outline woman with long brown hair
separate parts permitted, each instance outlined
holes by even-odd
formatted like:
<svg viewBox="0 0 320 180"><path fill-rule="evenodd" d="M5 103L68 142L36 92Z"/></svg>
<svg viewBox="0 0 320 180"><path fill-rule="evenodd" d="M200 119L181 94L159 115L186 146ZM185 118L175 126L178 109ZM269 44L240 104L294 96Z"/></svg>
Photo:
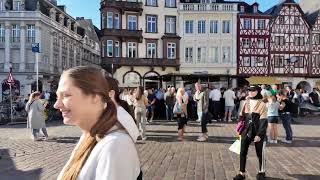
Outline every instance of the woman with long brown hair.
<svg viewBox="0 0 320 180"><path fill-rule="evenodd" d="M146 108L148 104L148 99L144 96L143 92L143 88L140 86L138 87L137 87L134 101L133 106L134 104L134 108L135 120L136 118L138 128L139 128L142 141L146 140L147 137L145 136L146 126L147 117L146 116Z"/></svg>
<svg viewBox="0 0 320 180"><path fill-rule="evenodd" d="M57 180L84 180L88 179L93 180L97 179L120 180L120 179L133 180L137 179L140 172L140 165L138 156L133 139L129 133L119 123L117 119L117 109L115 105L112 101L109 96L110 87L101 70L93 67L78 66L63 72L60 79L57 93L57 101L54 106L62 112L64 124L75 125L81 129L83 133L69 160L59 175Z"/></svg>

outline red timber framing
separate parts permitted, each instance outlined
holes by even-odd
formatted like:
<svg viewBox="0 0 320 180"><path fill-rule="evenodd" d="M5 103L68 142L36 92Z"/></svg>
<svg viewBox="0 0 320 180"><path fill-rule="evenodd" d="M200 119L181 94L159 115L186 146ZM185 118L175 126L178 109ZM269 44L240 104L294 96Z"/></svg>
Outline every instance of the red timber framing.
<svg viewBox="0 0 320 180"><path fill-rule="evenodd" d="M320 77L320 10L318 10L313 13L309 14L307 18L311 26L311 40L312 38L311 45L311 58L312 58L310 70L311 74L309 74L313 77Z"/></svg>
<svg viewBox="0 0 320 180"><path fill-rule="evenodd" d="M270 23L271 42L270 45L270 57L271 55L270 64L269 75L280 76L298 76L305 77L310 76L310 50L309 25L305 19L304 14L298 4L293 2L289 0L287 0L281 4L274 10L273 17Z"/></svg>
<svg viewBox="0 0 320 180"><path fill-rule="evenodd" d="M255 13L247 13L241 14L241 12L238 16L238 34L237 47L238 51L237 55L238 59L238 63L237 74L241 76L258 76L267 75L269 72L269 58L270 60L269 51L270 34L269 27L269 21L272 16Z"/></svg>

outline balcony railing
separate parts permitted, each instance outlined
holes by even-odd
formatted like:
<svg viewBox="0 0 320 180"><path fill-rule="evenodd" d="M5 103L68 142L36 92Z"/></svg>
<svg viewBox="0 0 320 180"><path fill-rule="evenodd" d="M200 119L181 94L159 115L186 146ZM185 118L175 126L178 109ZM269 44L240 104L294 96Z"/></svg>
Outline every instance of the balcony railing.
<svg viewBox="0 0 320 180"><path fill-rule="evenodd" d="M104 30L103 28L103 35L106 36L114 36L121 37L124 42L127 38L131 38L138 39L140 43L141 43L143 39L142 34L142 30L135 30L119 29L109 29L105 28Z"/></svg>
<svg viewBox="0 0 320 180"><path fill-rule="evenodd" d="M208 4L198 3L180 3L179 10L182 11L219 11L223 12L228 11L226 12L238 11L237 6L237 4L226 4L212 3Z"/></svg>
<svg viewBox="0 0 320 180"><path fill-rule="evenodd" d="M106 7L113 7L121 9L123 11L131 11L138 12L142 13L143 9L142 7L143 5L142 0L137 0L137 2L120 1L110 0L105 0L101 2L101 9L105 8Z"/></svg>
<svg viewBox="0 0 320 180"><path fill-rule="evenodd" d="M153 58L127 58L123 57L117 58L112 58L104 57L106 58L102 58L101 63L103 65L110 65L112 64L122 66L142 66L161 67L176 67L180 66L179 61L179 59L171 59Z"/></svg>

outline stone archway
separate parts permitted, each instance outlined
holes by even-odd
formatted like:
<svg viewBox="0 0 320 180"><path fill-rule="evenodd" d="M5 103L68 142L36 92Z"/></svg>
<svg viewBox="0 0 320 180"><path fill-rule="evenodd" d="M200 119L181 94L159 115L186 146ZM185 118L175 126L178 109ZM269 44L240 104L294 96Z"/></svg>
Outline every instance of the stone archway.
<svg viewBox="0 0 320 180"><path fill-rule="evenodd" d="M150 71L146 73L145 74L143 77L143 81L145 89L146 88L150 88L159 89L161 87L161 83L162 83L160 80L160 74L154 71Z"/></svg>

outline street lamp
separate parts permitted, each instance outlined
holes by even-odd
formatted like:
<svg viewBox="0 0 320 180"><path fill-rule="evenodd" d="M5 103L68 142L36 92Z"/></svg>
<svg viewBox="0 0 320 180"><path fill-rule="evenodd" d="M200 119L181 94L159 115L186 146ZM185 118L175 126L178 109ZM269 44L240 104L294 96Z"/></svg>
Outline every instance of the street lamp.
<svg viewBox="0 0 320 180"><path fill-rule="evenodd" d="M32 52L35 53L36 57L36 90L39 91L39 81L38 83L39 79L39 63L38 65L39 59L40 47L40 43L33 43L32 46Z"/></svg>

